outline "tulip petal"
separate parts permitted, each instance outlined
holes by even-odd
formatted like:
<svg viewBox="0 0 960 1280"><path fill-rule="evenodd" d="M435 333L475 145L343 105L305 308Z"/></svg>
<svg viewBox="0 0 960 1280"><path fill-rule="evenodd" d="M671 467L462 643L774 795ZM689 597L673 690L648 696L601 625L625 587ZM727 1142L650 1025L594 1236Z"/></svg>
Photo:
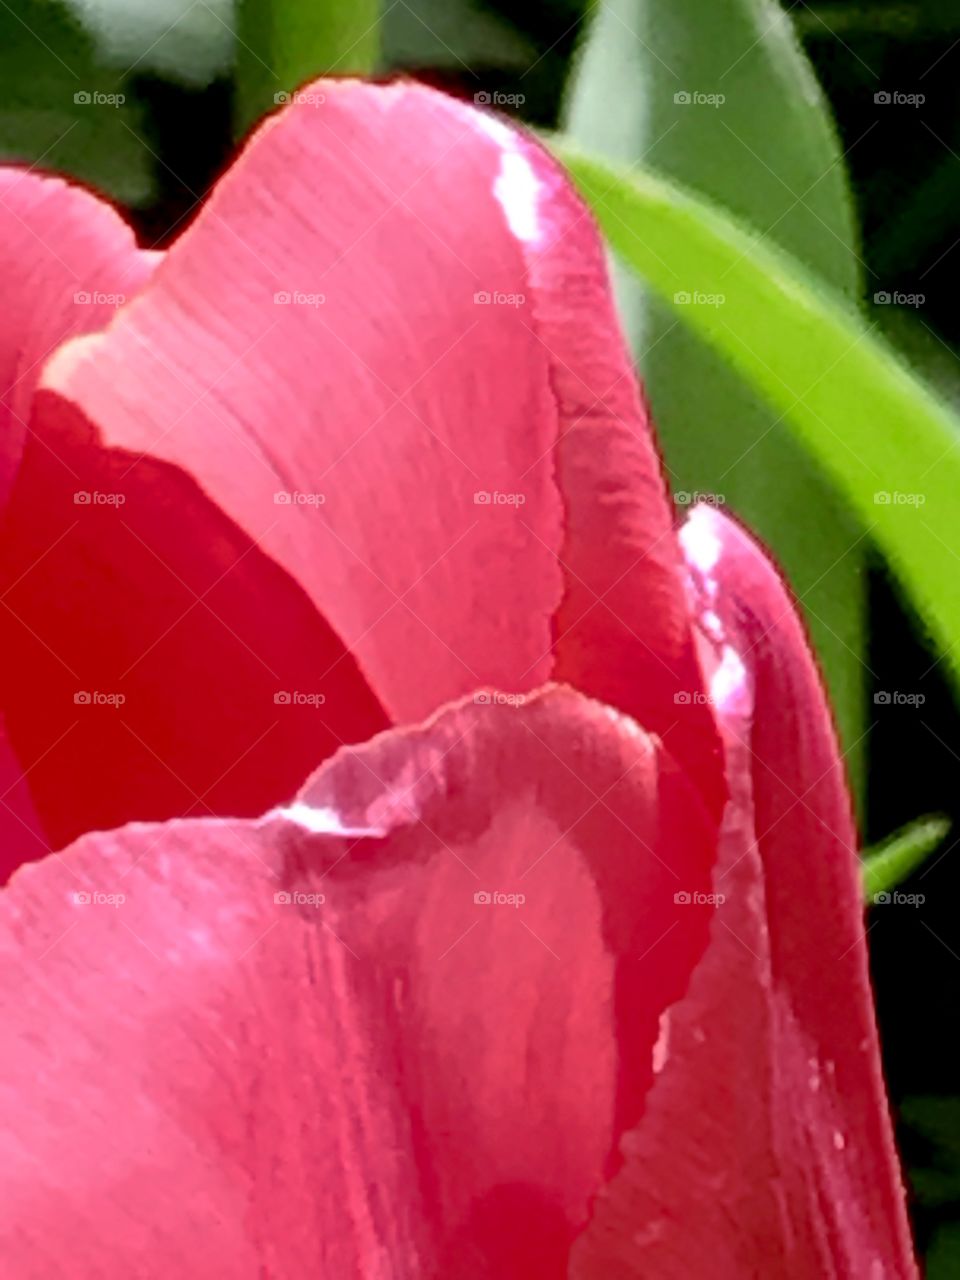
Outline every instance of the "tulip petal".
<svg viewBox="0 0 960 1280"><path fill-rule="evenodd" d="M868 978L855 836L843 772L820 680L793 604L769 561L734 523L713 509L697 508L682 535L699 592L705 661L726 746L730 799L722 832L716 888L726 899L717 911L710 943L685 996L665 1018L659 1074L648 1096L643 1121L624 1141L625 1166L600 1197L594 1219L575 1248L573 1277L649 1277L788 1275L802 1280L916 1277L902 1190L889 1124Z"/></svg>
<svg viewBox="0 0 960 1280"><path fill-rule="evenodd" d="M298 581L349 648L394 720L415 720L479 685L528 691L556 672L664 733L676 726L672 694L696 681L669 509L646 418L613 313L600 243L592 220L550 156L494 118L420 86L317 82L259 130L165 262L148 296L121 316L105 339L68 347L45 383L81 408L108 444L166 460L186 470L228 515ZM710 717L700 708L680 722L674 753L700 760L696 773L705 787L718 755Z"/></svg>
<svg viewBox="0 0 960 1280"><path fill-rule="evenodd" d="M0 717L0 886L6 882L13 870L23 862L42 857L50 851L48 840L38 815L20 764L12 748L3 721Z"/></svg>
<svg viewBox="0 0 960 1280"><path fill-rule="evenodd" d="M0 274L4 282L4 304L0 326L0 511L5 501L17 469L28 423L31 400L45 360L66 337L99 329L113 316L121 300L135 295L148 278L158 255L138 251L131 231L110 207L81 189L16 168L0 167Z"/></svg>
<svg viewBox="0 0 960 1280"><path fill-rule="evenodd" d="M4 607L0 612L0 644L5 660L0 689L7 733L52 848L57 850L86 831L187 815L253 816L292 798L306 776L345 742L360 742L387 726L387 718L339 640L293 580L225 517L183 472L166 464L101 445L77 410L40 392L0 542L0 570Z"/></svg>
<svg viewBox="0 0 960 1280"><path fill-rule="evenodd" d="M681 995L706 940L710 909L681 901L707 888L714 848L705 811L660 745L631 722L567 689L552 689L517 705L466 701L419 729L391 732L324 765L293 804L256 822L196 820L89 835L59 857L21 868L0 898L0 979L6 999L0 1090L8 1117L1 1142L6 1275L56 1276L452 1275L472 1278L563 1276L567 1249L608 1169L619 1134L639 1116L660 1014Z"/></svg>
<svg viewBox="0 0 960 1280"><path fill-rule="evenodd" d="M146 285L161 255L138 251L132 233L112 209L83 190L15 169L0 169L1 267L9 283L0 352L0 501L6 501L0 556L0 707L3 713L2 814L9 838L2 841L0 884L20 862L62 847L87 830L192 813L254 815L292 796L307 774L344 742L362 740L386 726L385 715L336 636L295 584L174 467L102 446L74 407L35 391L45 359L62 339L105 326Z"/></svg>

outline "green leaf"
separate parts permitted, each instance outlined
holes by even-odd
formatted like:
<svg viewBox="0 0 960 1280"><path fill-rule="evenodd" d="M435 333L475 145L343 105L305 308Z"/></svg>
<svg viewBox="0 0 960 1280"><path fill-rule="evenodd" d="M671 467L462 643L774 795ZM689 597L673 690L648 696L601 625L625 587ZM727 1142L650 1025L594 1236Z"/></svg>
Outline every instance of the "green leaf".
<svg viewBox="0 0 960 1280"><path fill-rule="evenodd" d="M105 63L125 69L133 67L137 74L155 72L169 80L197 88L208 85L216 76L227 74L232 67L234 54L233 0L127 0L65 0L71 10L94 38L99 55Z"/></svg>
<svg viewBox="0 0 960 1280"><path fill-rule="evenodd" d="M767 400L819 464L886 555L944 655L955 682L960 683L960 423L940 399L920 382L862 318L786 253L776 249L717 208L653 174L635 174L588 156L559 138L552 144L593 208L614 250L663 298L671 301L689 271L705 293L724 293L723 308L675 304L677 317L692 327ZM776 487L782 478L772 475L767 481Z"/></svg>
<svg viewBox="0 0 960 1280"><path fill-rule="evenodd" d="M908 1172L914 1195L922 1205L933 1207L948 1205L960 1206L960 1096L944 1094L906 1096L900 1104L901 1123L922 1140L922 1164L914 1164ZM916 1148L917 1144L914 1140L909 1147Z"/></svg>
<svg viewBox="0 0 960 1280"><path fill-rule="evenodd" d="M476 67L525 69L536 63L539 54L534 45L500 15L469 0L406 0L402 3L391 4L384 12L382 37L385 63L391 68L446 68L469 73Z"/></svg>
<svg viewBox="0 0 960 1280"><path fill-rule="evenodd" d="M0 163L24 163L75 178L129 205L147 202L152 192L154 168L151 154L143 139L139 113L130 100L130 91L118 70L105 67L96 57L91 39L64 6L55 3L31 4L24 0L2 0L0 7Z"/></svg>
<svg viewBox="0 0 960 1280"><path fill-rule="evenodd" d="M880 844L863 852L863 875L865 896L868 903L872 903L877 895L890 892L910 876L941 843L950 829L950 820L940 815L931 815L912 822L891 835Z"/></svg>
<svg viewBox="0 0 960 1280"><path fill-rule="evenodd" d="M712 199L854 298L860 291L855 225L839 147L823 96L779 4L768 0L608 0L599 8L572 87L567 131L588 150L632 164L639 161ZM862 783L866 693L864 673L866 594L865 548L860 529L840 505L804 451L764 401L690 328L678 324L672 310L622 274L616 286L628 334L647 388L675 491L719 495L771 547L806 610L806 619L828 683L851 778L859 795ZM676 271L675 289L695 296L710 292L680 245L669 260Z"/></svg>
<svg viewBox="0 0 960 1280"><path fill-rule="evenodd" d="M925 1260L925 1272L926 1280L955 1280L960 1273L960 1222L951 1222L939 1226L932 1239Z"/></svg>
<svg viewBox="0 0 960 1280"><path fill-rule="evenodd" d="M247 0L240 0L237 21L236 117L239 134L245 133L256 121L302 85L322 74L370 74L378 64L380 45L380 0Z"/></svg>
<svg viewBox="0 0 960 1280"><path fill-rule="evenodd" d="M867 37L892 38L902 40L934 38L939 35L953 35L960 27L960 15L953 0L915 0L911 3L895 0L891 3L874 0L868 5L855 1L849 4L808 3L798 6L796 22L799 33L805 38L836 42L839 38L847 41Z"/></svg>

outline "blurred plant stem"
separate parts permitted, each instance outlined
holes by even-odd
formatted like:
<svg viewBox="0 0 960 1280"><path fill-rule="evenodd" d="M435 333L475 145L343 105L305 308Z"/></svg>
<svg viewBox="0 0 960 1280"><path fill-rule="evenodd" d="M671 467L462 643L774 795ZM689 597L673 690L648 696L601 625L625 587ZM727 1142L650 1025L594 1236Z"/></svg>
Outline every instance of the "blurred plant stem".
<svg viewBox="0 0 960 1280"><path fill-rule="evenodd" d="M377 68L380 56L380 0L332 0L326 3L304 3L300 0L240 0L237 17L237 55L235 81L235 130L238 136L244 136L259 118L273 109L284 95L322 74L370 74Z"/></svg>

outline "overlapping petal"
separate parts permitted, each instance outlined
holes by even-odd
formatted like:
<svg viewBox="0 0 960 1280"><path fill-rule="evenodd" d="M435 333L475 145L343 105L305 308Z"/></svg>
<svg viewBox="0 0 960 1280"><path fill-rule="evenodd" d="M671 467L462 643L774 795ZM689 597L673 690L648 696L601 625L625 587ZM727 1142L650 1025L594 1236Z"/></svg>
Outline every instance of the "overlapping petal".
<svg viewBox="0 0 960 1280"><path fill-rule="evenodd" d="M742 531L721 513L706 507L695 510L684 529L684 545L698 588L704 652L725 744L731 799L722 831L716 889L726 900L718 907L711 942L685 997L665 1019L659 1075L648 1097L643 1123L624 1142L625 1166L600 1199L594 1220L575 1250L575 1277L700 1275L707 1256L714 1274L745 1276L788 1275L800 1280L916 1277L886 1105L868 979L855 837L843 773L818 674L792 602L771 565Z"/></svg>
<svg viewBox="0 0 960 1280"><path fill-rule="evenodd" d="M291 806L252 823L201 819L90 835L55 859L22 868L0 899L0 980L4 995L2 1072L4 1265L9 1276L145 1275L364 1275L562 1276L569 1243L588 1215L591 1198L616 1159L616 1139L640 1115L660 1014L681 995L706 939L710 908L675 900L708 887L712 847L706 811L658 743L621 716L559 688L519 706L468 701L416 731L393 731L328 763Z"/></svg>
<svg viewBox="0 0 960 1280"><path fill-rule="evenodd" d="M105 446L161 458L185 470L240 528L299 582L351 652L392 718L411 721L479 685L528 691L555 673L637 716L658 733L676 729L675 752L698 759L697 776L718 802L717 751L709 715L695 713L677 726L672 693L696 681L668 505L646 420L608 296L605 264L594 222L548 155L493 118L420 86L318 82L259 130L165 262L148 294L99 339L65 350L44 383L87 415Z"/></svg>
<svg viewBox="0 0 960 1280"><path fill-rule="evenodd" d="M46 358L70 335L94 331L104 325L123 301L134 296L148 279L159 255L138 251L131 231L111 208L89 194L57 180L13 169L0 168L0 272L4 281L4 304L0 330L0 512L6 499L21 457L33 394Z"/></svg>

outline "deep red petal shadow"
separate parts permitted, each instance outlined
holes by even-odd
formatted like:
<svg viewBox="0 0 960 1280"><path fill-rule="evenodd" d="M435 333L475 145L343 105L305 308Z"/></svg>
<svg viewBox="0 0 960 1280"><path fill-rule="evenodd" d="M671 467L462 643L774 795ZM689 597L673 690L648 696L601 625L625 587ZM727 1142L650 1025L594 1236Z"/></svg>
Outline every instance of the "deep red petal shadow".
<svg viewBox="0 0 960 1280"><path fill-rule="evenodd" d="M7 733L52 849L59 848L86 831L189 814L255 815L292 797L308 774L344 742L362 741L389 723L347 652L298 586L200 492L193 481L168 464L101 447L91 426L61 401L41 391L35 404L33 427L0 533L0 645L5 656L0 688ZM24 845L5 848L6 874L24 857L37 855L24 832Z"/></svg>

